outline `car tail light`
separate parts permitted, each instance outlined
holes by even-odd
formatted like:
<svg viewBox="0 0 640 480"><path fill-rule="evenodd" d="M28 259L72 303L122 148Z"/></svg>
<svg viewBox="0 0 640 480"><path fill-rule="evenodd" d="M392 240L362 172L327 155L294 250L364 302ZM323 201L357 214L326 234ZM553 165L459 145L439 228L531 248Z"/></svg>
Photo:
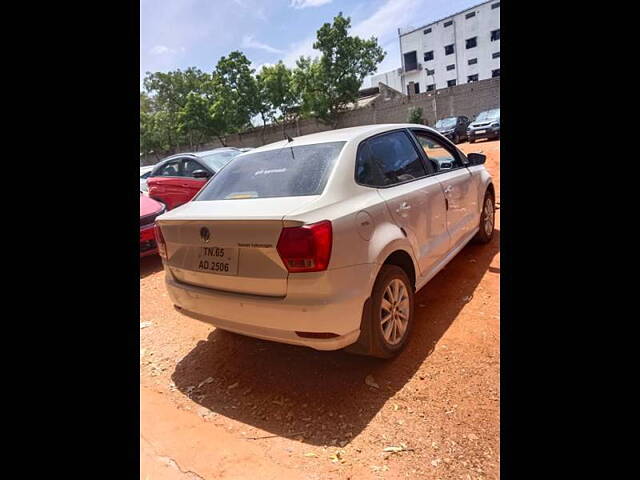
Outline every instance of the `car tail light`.
<svg viewBox="0 0 640 480"><path fill-rule="evenodd" d="M277 245L277 250L287 269L290 273L323 271L327 269L331 255L332 245L332 223L326 220L314 224L297 227L287 227L282 229Z"/></svg>
<svg viewBox="0 0 640 480"><path fill-rule="evenodd" d="M158 252L161 258L167 260L167 252L166 243L163 236L162 232L158 224L154 224L154 232L158 248Z"/></svg>

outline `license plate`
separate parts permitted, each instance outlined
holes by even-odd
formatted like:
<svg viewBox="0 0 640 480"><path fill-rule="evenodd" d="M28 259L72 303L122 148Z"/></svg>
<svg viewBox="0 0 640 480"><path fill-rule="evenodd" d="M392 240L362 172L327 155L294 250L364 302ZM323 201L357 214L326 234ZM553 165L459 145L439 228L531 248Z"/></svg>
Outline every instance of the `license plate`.
<svg viewBox="0 0 640 480"><path fill-rule="evenodd" d="M234 248L207 246L205 247L198 247L195 269L198 271L223 275L237 275L238 265L238 249Z"/></svg>
<svg viewBox="0 0 640 480"><path fill-rule="evenodd" d="M478 134L482 134L486 132L486 130L477 130L473 133Z"/></svg>

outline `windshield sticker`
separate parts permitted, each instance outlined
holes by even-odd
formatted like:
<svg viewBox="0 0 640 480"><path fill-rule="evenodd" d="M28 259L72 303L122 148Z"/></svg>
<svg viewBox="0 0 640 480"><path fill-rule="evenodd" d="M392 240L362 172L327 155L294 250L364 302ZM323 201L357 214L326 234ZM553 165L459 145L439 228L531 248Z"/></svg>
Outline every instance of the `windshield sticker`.
<svg viewBox="0 0 640 480"><path fill-rule="evenodd" d="M262 175L266 175L274 173L283 173L287 171L287 169L285 168L279 168L281 169L276 169L264 170L266 169L259 170L254 173L254 176Z"/></svg>

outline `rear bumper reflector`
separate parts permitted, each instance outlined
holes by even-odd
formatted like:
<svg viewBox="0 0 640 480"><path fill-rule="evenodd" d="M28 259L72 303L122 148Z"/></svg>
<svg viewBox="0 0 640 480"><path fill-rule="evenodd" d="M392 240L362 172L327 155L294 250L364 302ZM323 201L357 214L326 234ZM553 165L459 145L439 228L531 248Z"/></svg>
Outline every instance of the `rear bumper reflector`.
<svg viewBox="0 0 640 480"><path fill-rule="evenodd" d="M299 337L306 338L334 338L339 336L338 334L326 332L301 332L297 331L295 332Z"/></svg>

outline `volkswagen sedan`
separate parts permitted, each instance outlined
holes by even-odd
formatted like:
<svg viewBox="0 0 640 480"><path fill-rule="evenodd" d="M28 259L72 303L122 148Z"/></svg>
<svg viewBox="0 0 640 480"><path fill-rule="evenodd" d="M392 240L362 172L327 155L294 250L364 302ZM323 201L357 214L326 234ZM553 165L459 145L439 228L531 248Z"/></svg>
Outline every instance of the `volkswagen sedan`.
<svg viewBox="0 0 640 480"><path fill-rule="evenodd" d="M157 218L156 234L169 296L180 313L239 334L323 350L341 349L384 358L395 356L407 343L415 317L414 295L472 239L487 243L493 236L495 191L482 154L464 154L453 143L431 128L412 123L363 126L317 133L268 145L240 155L225 167L188 203Z"/></svg>

